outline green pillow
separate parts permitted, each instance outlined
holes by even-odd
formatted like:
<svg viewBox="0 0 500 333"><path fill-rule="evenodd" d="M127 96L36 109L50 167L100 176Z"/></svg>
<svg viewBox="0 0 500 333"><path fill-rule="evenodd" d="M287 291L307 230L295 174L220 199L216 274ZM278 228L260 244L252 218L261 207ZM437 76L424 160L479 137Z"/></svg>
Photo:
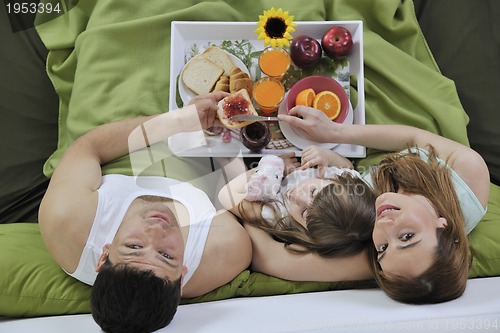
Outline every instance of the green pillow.
<svg viewBox="0 0 500 333"><path fill-rule="evenodd" d="M0 296L0 316L21 317L90 313L90 287L67 275L54 261L48 253L39 234L38 224L26 223L0 225ZM329 283L325 282L292 282L245 270L229 283L205 295L191 299L183 299L181 304L185 304L219 300L235 297L264 296L319 291L371 287L370 283L365 281ZM487 214L470 235L471 247L474 256L470 276L472 278L494 276L500 276L500 243L497 238L500 233L500 187L492 184L488 210Z"/></svg>
<svg viewBox="0 0 500 333"><path fill-rule="evenodd" d="M90 295L91 287L69 276L57 265L48 252L42 240L39 230L38 224L30 223L0 224L0 291L0 317L27 317L85 313L90 313ZM303 282L292 282L245 270L229 283L220 287L205 295L191 299L182 299L181 304L193 303L219 300L241 296L262 296L350 288L365 285L361 282L351 283L347 282L335 283Z"/></svg>
<svg viewBox="0 0 500 333"><path fill-rule="evenodd" d="M30 223L0 224L0 316L16 317L89 313L89 307L90 287L67 275L56 263L49 254L40 236L38 224Z"/></svg>
<svg viewBox="0 0 500 333"><path fill-rule="evenodd" d="M470 277L477 277L500 276L500 187L491 183L489 201L487 213L469 236L473 258L472 268L470 272Z"/></svg>

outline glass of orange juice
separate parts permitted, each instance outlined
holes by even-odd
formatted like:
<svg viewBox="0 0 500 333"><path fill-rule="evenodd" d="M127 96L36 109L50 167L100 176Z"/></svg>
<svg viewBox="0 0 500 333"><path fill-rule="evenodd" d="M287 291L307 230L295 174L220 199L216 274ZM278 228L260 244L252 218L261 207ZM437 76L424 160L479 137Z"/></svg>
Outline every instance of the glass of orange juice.
<svg viewBox="0 0 500 333"><path fill-rule="evenodd" d="M264 77L254 83L253 90L253 97L259 108L263 113L270 113L277 110L284 97L285 89L282 83L278 80L274 78L270 77Z"/></svg>
<svg viewBox="0 0 500 333"><path fill-rule="evenodd" d="M265 75L279 79L283 78L284 75L290 67L291 61L289 53L284 49L280 49L269 47L264 49L259 57L259 66L261 70Z"/></svg>

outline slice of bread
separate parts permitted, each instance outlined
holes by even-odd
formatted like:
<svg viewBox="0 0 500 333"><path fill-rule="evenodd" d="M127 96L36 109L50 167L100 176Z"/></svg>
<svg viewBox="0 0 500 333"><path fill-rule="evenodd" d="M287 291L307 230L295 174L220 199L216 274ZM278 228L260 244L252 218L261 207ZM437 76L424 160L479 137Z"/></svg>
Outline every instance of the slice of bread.
<svg viewBox="0 0 500 333"><path fill-rule="evenodd" d="M185 85L194 92L199 95L207 94L212 91L216 83L224 72L224 69L204 57L197 56L188 62L185 67L182 74L182 80Z"/></svg>
<svg viewBox="0 0 500 333"><path fill-rule="evenodd" d="M229 76L229 73L233 70L235 66L228 54L220 48L216 46L212 46L205 50L201 55L202 56L208 59L219 66L224 69L224 75Z"/></svg>
<svg viewBox="0 0 500 333"><path fill-rule="evenodd" d="M230 95L221 100L218 104L218 109L217 114L219 119L223 125L227 128L240 128L249 125L253 121L245 122L239 122L231 121L227 118L237 115L244 114L255 115L259 115L255 109L252 104L250 97L246 89L242 89L237 92Z"/></svg>

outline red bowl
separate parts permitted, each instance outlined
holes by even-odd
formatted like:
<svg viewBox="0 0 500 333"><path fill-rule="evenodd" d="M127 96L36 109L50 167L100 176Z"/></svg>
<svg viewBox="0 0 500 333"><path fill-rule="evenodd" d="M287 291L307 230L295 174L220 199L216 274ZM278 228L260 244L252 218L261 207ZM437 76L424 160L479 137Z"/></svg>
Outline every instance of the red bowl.
<svg viewBox="0 0 500 333"><path fill-rule="evenodd" d="M302 79L295 83L289 91L286 101L287 112L295 106L295 100L297 95L303 90L308 88L312 88L316 94L326 90L334 92L339 97L341 104L341 109L338 117L334 119L335 122L342 123L347 116L349 108L349 101L347 93L341 85L334 79L326 76L317 75L315 76L309 76Z"/></svg>

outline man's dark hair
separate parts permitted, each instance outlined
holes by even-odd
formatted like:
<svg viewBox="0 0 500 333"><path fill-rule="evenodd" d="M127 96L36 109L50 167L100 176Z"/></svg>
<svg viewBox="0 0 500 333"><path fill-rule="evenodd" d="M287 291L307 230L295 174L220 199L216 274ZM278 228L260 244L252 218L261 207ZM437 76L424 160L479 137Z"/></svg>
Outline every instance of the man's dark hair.
<svg viewBox="0 0 500 333"><path fill-rule="evenodd" d="M91 292L91 310L93 318L103 331L110 333L116 332L125 333L150 333L168 325L175 315L181 296L181 278L173 282L158 277L151 271L145 271L123 264L113 265L108 259L104 264L96 279Z"/></svg>

